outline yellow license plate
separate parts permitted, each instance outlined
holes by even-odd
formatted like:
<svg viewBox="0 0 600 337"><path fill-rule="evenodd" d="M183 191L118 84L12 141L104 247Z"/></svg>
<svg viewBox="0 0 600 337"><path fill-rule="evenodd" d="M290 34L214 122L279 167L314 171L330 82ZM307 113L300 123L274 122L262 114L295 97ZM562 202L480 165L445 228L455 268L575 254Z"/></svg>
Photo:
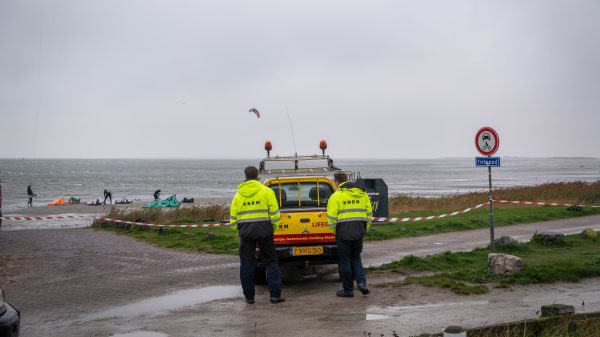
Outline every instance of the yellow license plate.
<svg viewBox="0 0 600 337"><path fill-rule="evenodd" d="M324 247L322 246L309 246L305 247L292 247L292 252L291 252L293 256L312 255L322 255L324 252Z"/></svg>

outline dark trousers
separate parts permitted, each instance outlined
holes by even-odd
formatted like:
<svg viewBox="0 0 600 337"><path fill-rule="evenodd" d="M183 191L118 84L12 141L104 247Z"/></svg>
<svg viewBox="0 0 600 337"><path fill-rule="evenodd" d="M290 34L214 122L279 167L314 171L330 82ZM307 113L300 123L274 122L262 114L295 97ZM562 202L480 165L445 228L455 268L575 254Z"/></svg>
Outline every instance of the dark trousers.
<svg viewBox="0 0 600 337"><path fill-rule="evenodd" d="M28 206L32 206L32 197L28 197L27 207Z"/></svg>
<svg viewBox="0 0 600 337"><path fill-rule="evenodd" d="M361 238L360 240L349 241L343 240L337 240L338 256L343 288L346 291L353 292L353 282L355 278L358 286L366 289L366 279L360 255L364 246Z"/></svg>
<svg viewBox="0 0 600 337"><path fill-rule="evenodd" d="M106 195L108 196L105 196L103 203L104 204L105 204L107 199L111 200L110 201L109 204L112 204L112 196L110 195Z"/></svg>
<svg viewBox="0 0 600 337"><path fill-rule="evenodd" d="M257 267L256 254L255 256L257 244L258 245L262 259L267 263L266 268L266 277L271 298L272 297L281 297L281 281L273 237L268 237L262 238L255 240L249 240L240 238L240 258L241 262L240 271L240 279L244 294L247 299L254 299L255 293L255 275Z"/></svg>

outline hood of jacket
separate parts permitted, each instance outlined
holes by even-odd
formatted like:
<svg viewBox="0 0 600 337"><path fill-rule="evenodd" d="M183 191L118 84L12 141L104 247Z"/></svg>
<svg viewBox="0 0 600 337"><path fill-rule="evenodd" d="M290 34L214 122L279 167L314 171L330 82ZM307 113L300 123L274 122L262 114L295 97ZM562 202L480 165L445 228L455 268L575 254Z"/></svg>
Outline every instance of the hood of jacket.
<svg viewBox="0 0 600 337"><path fill-rule="evenodd" d="M348 194L353 197L361 197L364 192L364 191L360 186L355 183L351 182L347 182L340 184L338 188L344 193Z"/></svg>
<svg viewBox="0 0 600 337"><path fill-rule="evenodd" d="M250 197L261 191L264 186L262 183L257 180L248 180L238 185L238 193L244 197Z"/></svg>

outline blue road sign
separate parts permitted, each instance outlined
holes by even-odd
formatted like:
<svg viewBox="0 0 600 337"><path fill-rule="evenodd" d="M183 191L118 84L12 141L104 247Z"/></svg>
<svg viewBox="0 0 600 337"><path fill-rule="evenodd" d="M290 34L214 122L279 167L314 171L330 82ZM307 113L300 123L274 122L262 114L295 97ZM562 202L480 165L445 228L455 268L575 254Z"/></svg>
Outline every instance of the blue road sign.
<svg viewBox="0 0 600 337"><path fill-rule="evenodd" d="M500 157L475 157L475 163L477 167L500 167L501 165Z"/></svg>

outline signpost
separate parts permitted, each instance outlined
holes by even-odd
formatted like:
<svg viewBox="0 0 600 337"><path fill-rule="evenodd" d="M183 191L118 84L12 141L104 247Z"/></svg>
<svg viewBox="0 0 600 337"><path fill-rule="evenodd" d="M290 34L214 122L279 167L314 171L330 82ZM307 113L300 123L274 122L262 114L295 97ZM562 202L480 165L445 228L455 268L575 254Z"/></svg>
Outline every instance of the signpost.
<svg viewBox="0 0 600 337"><path fill-rule="evenodd" d="M500 157L491 157L498 149L500 142L499 137L496 131L490 127L483 127L476 133L475 144L477 149L480 154L488 157L476 157L476 167L488 167L489 193L489 210L490 222L490 247L492 252L495 252L494 231L493 197L492 196L492 175L491 166L500 167Z"/></svg>

